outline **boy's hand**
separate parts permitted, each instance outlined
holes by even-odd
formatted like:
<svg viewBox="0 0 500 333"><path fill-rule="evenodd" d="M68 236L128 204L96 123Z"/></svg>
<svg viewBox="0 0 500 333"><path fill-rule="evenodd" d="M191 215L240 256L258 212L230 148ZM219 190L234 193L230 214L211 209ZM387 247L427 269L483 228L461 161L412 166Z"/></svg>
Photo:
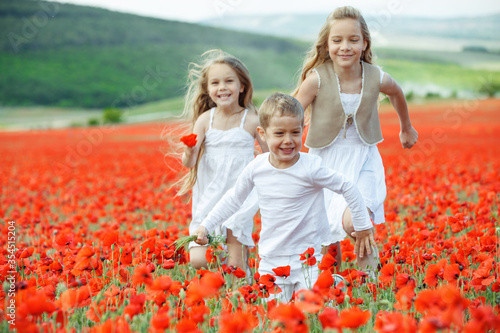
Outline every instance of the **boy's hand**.
<svg viewBox="0 0 500 333"><path fill-rule="evenodd" d="M372 229L367 229L369 230L356 231L351 234L354 239L355 237L355 245L354 254L358 255L360 258L364 258L365 251L368 256L372 253L372 248L376 248L376 243L374 239Z"/></svg>
<svg viewBox="0 0 500 333"><path fill-rule="evenodd" d="M208 236L207 238L208 233L206 228L202 226L200 226L194 231L193 235L197 235L198 237L195 241L196 243L200 245L204 245L208 244Z"/></svg>
<svg viewBox="0 0 500 333"><path fill-rule="evenodd" d="M407 148L409 149L413 147L416 143L418 138L418 132L411 126L410 125L409 129L403 130L401 130L400 135L399 133L401 143L403 148Z"/></svg>

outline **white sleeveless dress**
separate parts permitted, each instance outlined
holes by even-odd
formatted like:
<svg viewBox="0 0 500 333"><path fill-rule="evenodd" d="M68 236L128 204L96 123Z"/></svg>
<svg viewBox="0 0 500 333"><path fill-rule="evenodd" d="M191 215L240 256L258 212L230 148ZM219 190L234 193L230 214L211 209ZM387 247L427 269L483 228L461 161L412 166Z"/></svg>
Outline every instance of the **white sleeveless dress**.
<svg viewBox="0 0 500 333"><path fill-rule="evenodd" d="M371 218L374 224L380 224L385 222L384 209L384 202L386 194L385 172L381 156L376 145L366 145L361 139L353 122L349 127L346 123L335 140L328 146L321 148L310 148L309 153L322 156L322 164L344 174L347 178L355 183L361 193L367 207L371 212ZM347 204L342 195L337 194L325 189L325 203L331 231L335 242L341 241L347 236L342 225L342 220ZM355 114L360 102L361 94L352 94L340 93L343 109L346 115ZM384 72L380 69L381 75L380 81L382 82Z"/></svg>
<svg viewBox="0 0 500 333"><path fill-rule="evenodd" d="M199 162L197 180L192 191L192 219L189 229L191 235L226 192L235 184L236 180L245 166L254 159L254 152L255 138L243 128L248 110L245 110L239 127L235 127L228 130L219 130L212 127L215 108L211 109L209 128L205 134L204 152ZM230 229L239 242L250 247L254 247L252 236L254 216L258 210L258 199L256 191L252 191L240 210L227 220L214 234L226 236L226 228ZM190 247L199 246L197 243L191 242Z"/></svg>

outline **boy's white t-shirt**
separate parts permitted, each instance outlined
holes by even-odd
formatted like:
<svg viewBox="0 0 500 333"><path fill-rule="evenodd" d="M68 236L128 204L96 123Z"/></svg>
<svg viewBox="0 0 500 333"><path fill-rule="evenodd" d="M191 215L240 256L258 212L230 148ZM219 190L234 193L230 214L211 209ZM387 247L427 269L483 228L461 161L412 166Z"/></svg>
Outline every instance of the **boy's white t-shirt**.
<svg viewBox="0 0 500 333"><path fill-rule="evenodd" d="M327 188L344 196L351 210L355 230L364 230L373 228L366 207L356 186L341 174L321 165L321 157L300 152L299 160L292 166L286 169L278 169L272 166L269 160L269 153L265 153L258 156L246 166L236 181L235 186L226 193L201 224L207 229L209 233L231 216L239 208L253 188L257 189L262 224L259 243L259 253L260 257L271 256L288 256L302 253L312 246L318 254L322 245L330 245L332 237L325 209L323 189Z"/></svg>

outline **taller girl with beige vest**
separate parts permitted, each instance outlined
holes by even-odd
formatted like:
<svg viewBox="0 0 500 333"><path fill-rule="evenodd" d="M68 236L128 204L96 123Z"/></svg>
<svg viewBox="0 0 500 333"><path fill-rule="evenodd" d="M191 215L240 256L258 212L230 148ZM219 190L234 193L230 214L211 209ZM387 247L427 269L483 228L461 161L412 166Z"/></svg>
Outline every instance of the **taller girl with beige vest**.
<svg viewBox="0 0 500 333"><path fill-rule="evenodd" d="M416 143L418 134L411 124L405 97L400 87L389 75L373 64L370 35L366 22L358 10L349 6L338 8L329 15L319 34L318 38L305 60L299 83L294 95L302 104L305 109L311 106L311 112L309 128L305 143L310 153L322 156L323 164L337 171L344 173L348 179L356 183L362 195L373 222L379 224L385 222L383 205L386 195L385 175L381 157L376 145L383 140L378 113L378 101L379 93L386 94L398 114L401 127L400 138L403 148L410 148ZM347 234L355 238L363 233L370 233L374 230L355 232L353 228L351 214L343 197L330 191L325 191L325 198L330 226L337 248L337 258L338 263L342 259L339 243ZM367 256L358 255L358 267L373 271L378 265L378 251L375 247ZM368 243L364 246L370 247Z"/></svg>

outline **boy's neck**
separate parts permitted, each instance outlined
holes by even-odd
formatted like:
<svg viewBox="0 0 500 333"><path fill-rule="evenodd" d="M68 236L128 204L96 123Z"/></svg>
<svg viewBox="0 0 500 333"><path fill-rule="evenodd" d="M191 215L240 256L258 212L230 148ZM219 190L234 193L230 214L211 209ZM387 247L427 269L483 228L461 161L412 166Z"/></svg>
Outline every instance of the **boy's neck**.
<svg viewBox="0 0 500 333"><path fill-rule="evenodd" d="M296 164L299 161L300 157L300 152L297 152L297 153L291 161L284 162L277 159L273 158L272 154L269 154L269 158L268 160L269 162L274 168L279 169L286 169L290 168Z"/></svg>

